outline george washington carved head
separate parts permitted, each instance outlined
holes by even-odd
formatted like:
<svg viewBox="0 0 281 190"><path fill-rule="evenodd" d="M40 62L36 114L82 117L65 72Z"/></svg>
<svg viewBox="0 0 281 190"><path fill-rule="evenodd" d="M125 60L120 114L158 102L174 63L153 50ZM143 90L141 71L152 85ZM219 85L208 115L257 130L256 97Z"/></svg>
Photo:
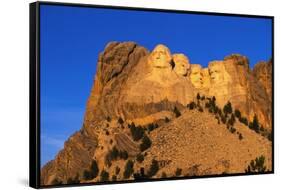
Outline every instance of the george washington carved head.
<svg viewBox="0 0 281 190"><path fill-rule="evenodd" d="M149 60L148 58L149 64L153 65L153 67L162 68L167 68L171 67L171 63L172 57L170 51L165 45L160 44L156 46L149 56Z"/></svg>

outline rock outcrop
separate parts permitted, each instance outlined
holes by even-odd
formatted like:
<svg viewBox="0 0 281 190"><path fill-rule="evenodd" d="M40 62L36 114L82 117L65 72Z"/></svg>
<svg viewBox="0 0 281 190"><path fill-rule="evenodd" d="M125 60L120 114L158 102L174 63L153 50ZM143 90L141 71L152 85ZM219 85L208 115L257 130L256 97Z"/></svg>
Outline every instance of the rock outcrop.
<svg viewBox="0 0 281 190"><path fill-rule="evenodd" d="M159 171L166 173L169 177L174 175L175 168L184 166L184 174L193 175L195 166L196 171L194 175L203 175L227 173L243 173L250 161L260 155L265 155L267 168L271 170L271 159L272 144L268 139L253 131L238 121L231 127L227 123L227 128L223 128L223 115L212 115L205 106L208 97L215 97L215 103L221 109L230 101L233 108L239 110L244 117L251 122L256 114L260 124L268 131L271 131L272 125L272 76L272 62L267 63L263 62L256 65L253 71L249 68L249 60L244 56L234 54L226 57L222 60L211 61L206 69L198 64L191 64L189 58L182 53L172 54L168 47L160 44L151 52L133 42L110 42L99 56L93 87L88 98L83 127L66 141L63 148L54 159L46 164L41 171L41 185L47 185L54 184L54 182L67 183L72 180L78 178L80 183L101 181L100 176L92 180L85 179L85 173L91 166L92 160L97 161L99 169L106 171L117 180L124 180L122 175L116 174L116 166L123 173L126 161L121 159L110 162L109 155L113 148L126 153L125 157L135 161L135 172L142 168L148 169L152 159L164 159L167 167L161 167ZM145 135L151 138L152 146L145 153L145 160L142 164L136 162L136 156L142 153L138 148L142 142L132 140L131 124L145 128ZM197 110L190 110L185 107L193 102ZM162 177L159 173L153 177ZM151 125L154 130L150 133L146 131L152 130ZM202 99L198 99L198 93ZM233 132L234 128L238 132ZM233 135L237 133L239 137Z"/></svg>
<svg viewBox="0 0 281 190"><path fill-rule="evenodd" d="M110 42L106 47L104 51L99 56L97 67L97 72L95 76L94 84L87 104L85 119L85 123L87 123L97 119L102 120L108 116L115 117L119 116L117 104L119 101L121 91L124 87L124 83L128 80L129 76L140 60L143 57L149 54L148 50L138 45L133 42L120 43L116 42Z"/></svg>
<svg viewBox="0 0 281 190"><path fill-rule="evenodd" d="M146 49L130 42L128 43L110 43L105 50L99 57L97 73L95 79L94 86L89 99L87 108L86 121L90 121L94 118L93 115L99 115L103 119L109 116L113 118L122 117L125 119L130 119L135 117L140 114L140 110L131 110L130 107L140 107L149 104L151 108L152 104L156 108L141 115L150 114L165 109L169 110L172 106L165 106L166 104L159 106L160 102L168 100L175 103L177 102L185 105L193 99L194 95L192 86L187 75L187 70L184 74L179 68L185 65L186 70L189 66L188 59L182 55L176 55L175 62L172 62L172 56L169 49L163 45L158 45L150 55ZM183 63L178 63L182 61L183 59ZM146 88L149 86L149 90Z"/></svg>
<svg viewBox="0 0 281 190"><path fill-rule="evenodd" d="M78 175L78 176L82 176L84 170L90 167L92 158L95 154L95 150L98 144L98 139L96 133L90 128L86 129L82 129L78 132L74 133L64 144L64 148L57 155L54 160L49 161L46 165L42 168L40 176L41 184L46 184L44 185L52 184L54 180L58 180L66 182L70 176L74 178Z"/></svg>
<svg viewBox="0 0 281 190"><path fill-rule="evenodd" d="M271 130L271 119L272 115L271 104L271 81L270 64L266 68L263 62L257 65L252 73L249 67L249 62L246 57L234 53L233 55L227 56L222 60L211 61L208 66L208 68L203 68L197 64L193 64L191 67L191 73L190 78L193 85L198 91L200 93L209 96L215 96L218 104L221 108L229 101L231 102L234 108L240 111L247 117L250 122L256 114L264 128Z"/></svg>
<svg viewBox="0 0 281 190"><path fill-rule="evenodd" d="M253 70L253 74L255 77L265 89L267 94L270 101L272 101L272 66L272 60L267 61L269 62L265 62L263 61L256 64Z"/></svg>

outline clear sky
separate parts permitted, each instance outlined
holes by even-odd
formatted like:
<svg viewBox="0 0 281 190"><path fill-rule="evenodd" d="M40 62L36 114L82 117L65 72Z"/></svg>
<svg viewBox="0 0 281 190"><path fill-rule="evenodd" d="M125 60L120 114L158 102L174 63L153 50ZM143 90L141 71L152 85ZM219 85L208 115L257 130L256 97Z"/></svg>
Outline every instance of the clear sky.
<svg viewBox="0 0 281 190"><path fill-rule="evenodd" d="M58 151L63 148L64 141L72 134L81 128L87 99L90 93L96 69L98 55L109 41L134 41L150 50L156 45L160 43L167 45L173 53L183 53L189 57L191 63L198 63L206 67L210 60L221 59L232 53L238 53L249 57L251 69L259 60L267 60L271 58L272 46L271 38L272 32L270 19L205 15L138 11L132 10L118 10L98 8L74 7L66 6L40 5L40 41L41 87L41 165L54 158Z"/></svg>

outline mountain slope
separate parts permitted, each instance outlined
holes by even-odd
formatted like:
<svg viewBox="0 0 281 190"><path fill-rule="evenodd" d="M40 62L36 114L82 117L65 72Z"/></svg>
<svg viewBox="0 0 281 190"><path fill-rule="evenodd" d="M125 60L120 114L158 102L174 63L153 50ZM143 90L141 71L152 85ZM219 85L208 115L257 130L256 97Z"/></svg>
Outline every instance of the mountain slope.
<svg viewBox="0 0 281 190"><path fill-rule="evenodd" d="M222 123L219 125L213 114L208 113L205 109L204 113L197 111L184 111L180 117L152 132L151 137L153 144L151 148L148 152L147 161L151 158L158 160L171 160L171 162L160 171L159 176L163 171L167 174L174 174L176 168L181 168L184 175L189 175L189 169L196 165L198 170L198 175L203 175L229 173L244 173L246 168L254 158L264 155L266 158L266 164L269 169L271 169L271 142L265 138L257 134L246 126L237 121L234 125L236 132L232 133L228 130L226 125ZM243 137L241 141L237 132L241 133Z"/></svg>

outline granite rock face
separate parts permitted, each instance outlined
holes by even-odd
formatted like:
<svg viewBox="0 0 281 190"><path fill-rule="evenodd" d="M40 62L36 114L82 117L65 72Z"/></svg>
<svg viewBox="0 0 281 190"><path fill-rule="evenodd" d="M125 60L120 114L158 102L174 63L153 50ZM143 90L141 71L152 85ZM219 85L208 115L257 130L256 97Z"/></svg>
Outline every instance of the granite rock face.
<svg viewBox="0 0 281 190"><path fill-rule="evenodd" d="M185 111L186 105L193 101L196 102L196 97L198 93L202 96L211 97L215 96L217 105L221 108L229 101L234 109L238 109L250 122L256 114L259 121L263 127L270 131L272 127L272 62L259 62L252 71L249 67L249 60L244 56L236 54L227 56L222 60L211 61L206 69L199 64L191 64L191 60L185 55L180 53L172 54L168 47L162 44L158 45L150 52L145 48L133 42L110 42L99 55L97 69L90 94L87 103L83 127L66 141L63 148L52 161L48 162L41 170L41 185L53 184L54 180L64 183L79 176L79 182L96 182L99 178L89 181L83 179L84 171L90 168L92 160L97 160L100 171L103 169L108 171L110 175L114 174L116 166L120 167L122 172L126 161L117 161L108 166L107 154L115 146L121 151L126 151L131 160L139 153L138 147L140 143L132 140L130 129L125 127L133 122L137 125L146 126L155 122L163 127L154 130L152 134L147 134L152 140L152 148L147 151L146 168L149 168L149 163L153 158L173 160L171 165L163 170L169 175L174 173L173 169L179 164L192 167L201 165L201 175L210 174L220 174L227 169L231 172L242 172L248 163L252 156L266 155L268 165L270 169L271 149L271 142L239 124L235 124L236 128L242 131L247 139L244 145L238 138L234 138L226 129L215 130L222 127L205 109L203 112ZM221 156L220 158L209 157L210 161L203 160L209 151ZM175 117L174 110L176 106L183 115L179 118ZM187 139L194 139L190 145L181 150ZM194 153L197 158L187 158L190 152ZM221 143L227 136L225 147L221 147ZM237 159L236 155L239 151L243 153ZM220 162L227 161L228 168ZM140 165L136 163L136 169L140 169ZM117 176L117 179L123 180L122 176ZM181 151L188 153L185 157ZM187 173L191 168L185 168ZM203 143L199 138L204 138ZM172 151L172 147L177 147Z"/></svg>
<svg viewBox="0 0 281 190"><path fill-rule="evenodd" d="M88 97L87 109L85 117L85 122L99 119L103 119L108 116L118 116L118 108L116 104L119 102L120 94L125 85L124 84L128 80L129 76L134 68L138 63L141 58L148 54L148 50L143 47L139 46L133 42L120 43L116 42L110 42L106 47L104 51L99 56L97 68L97 72L95 76L94 84L89 99ZM99 114L99 118L95 117Z"/></svg>
<svg viewBox="0 0 281 190"><path fill-rule="evenodd" d="M181 56L176 56L176 63L173 67L172 56L169 49L163 45L159 45L149 54L148 50L131 42L128 43L110 43L105 50L99 57L97 74L96 75L93 89L87 105L86 122L95 119L92 115L99 115L103 119L108 117L116 118L120 116L126 119L130 119L142 115L148 114L165 109L169 110L171 106L165 107L166 103L159 106L160 101L167 101L185 105L191 101L194 96L193 91L193 87L190 82L186 72L177 68L185 66L186 70L190 67L186 57ZM134 110L128 108L132 106L141 107L147 104L155 105L155 108L150 111ZM178 62L184 59L181 64Z"/></svg>
<svg viewBox="0 0 281 190"><path fill-rule="evenodd" d="M257 64L252 73L249 67L249 62L246 57L238 54L234 54L225 57L224 60L217 60L209 62L208 68L201 68L201 66L197 64L191 66L192 69L190 77L194 87L198 90L200 94L211 96L215 96L220 107L222 107L229 101L231 102L234 108L240 110L242 114L246 116L250 122L256 114L264 128L271 130L271 119L272 115L271 104L271 87L272 89L271 80L270 66L266 67L265 68L264 63Z"/></svg>
<svg viewBox="0 0 281 190"><path fill-rule="evenodd" d="M267 61L269 62L265 62L263 61L256 64L253 70L253 74L255 77L265 89L269 99L272 101L272 66L272 60Z"/></svg>

